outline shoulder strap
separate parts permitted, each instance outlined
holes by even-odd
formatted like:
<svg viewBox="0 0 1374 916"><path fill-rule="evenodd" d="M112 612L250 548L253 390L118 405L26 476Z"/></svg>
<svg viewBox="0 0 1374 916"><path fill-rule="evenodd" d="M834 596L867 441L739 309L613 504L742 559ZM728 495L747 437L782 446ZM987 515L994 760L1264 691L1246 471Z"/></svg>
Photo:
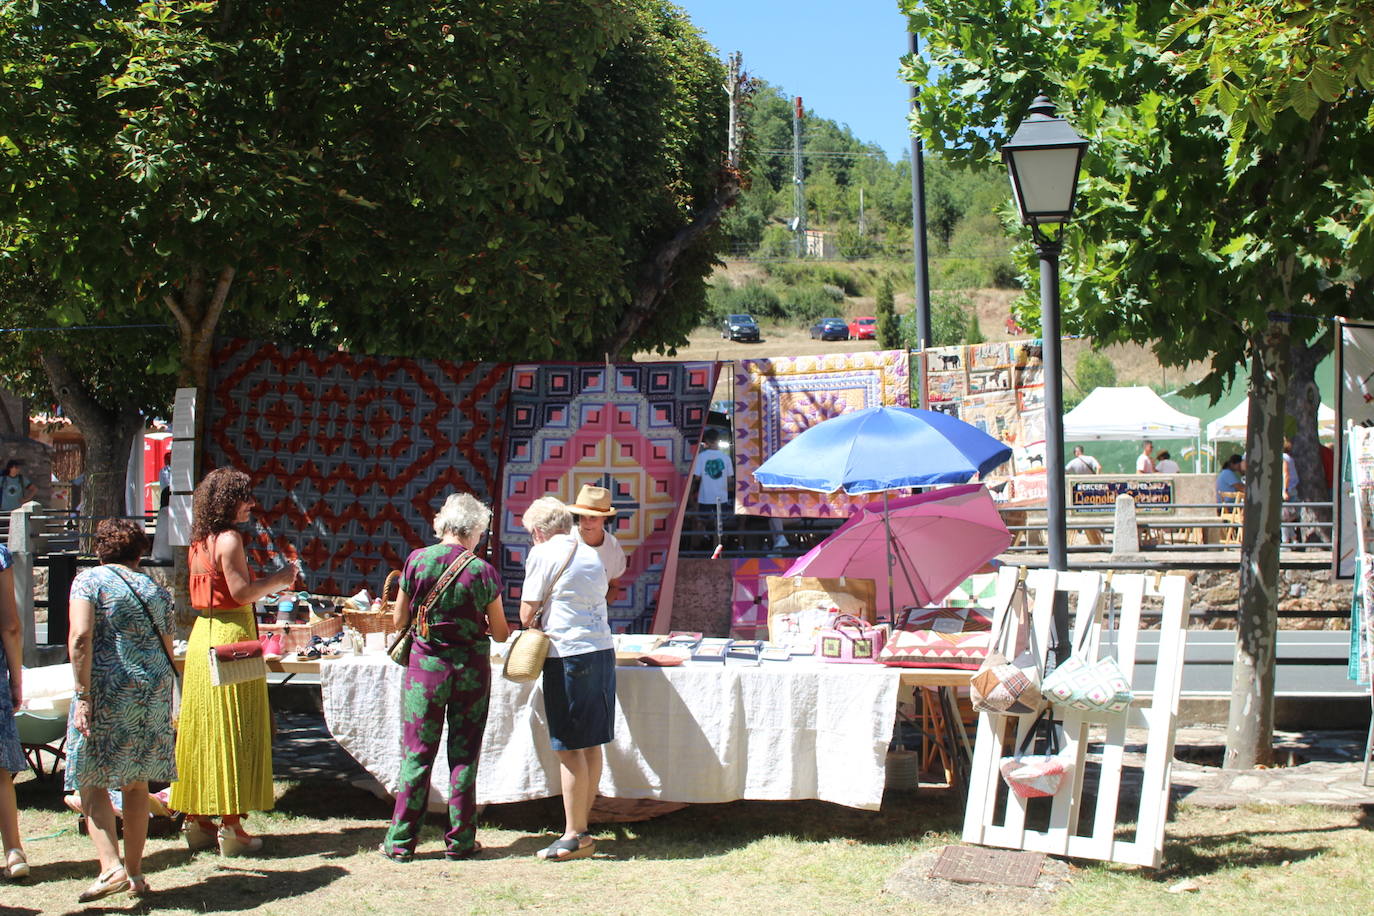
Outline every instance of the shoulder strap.
<svg viewBox="0 0 1374 916"><path fill-rule="evenodd" d="M471 561L478 558L465 547L460 555L454 559L431 590L425 597L412 619L411 626L419 630L421 635L426 635L428 628L427 622L420 623L426 619L429 611L438 598Z"/></svg>
<svg viewBox="0 0 1374 916"><path fill-rule="evenodd" d="M543 618L553 594L558 581L571 564L580 543L575 537L572 549L565 560L551 579L547 593L541 602L538 622L542 630Z"/></svg>
<svg viewBox="0 0 1374 916"><path fill-rule="evenodd" d="M163 641L163 635L153 618L146 603L126 577L120 572L111 569L112 573L122 582L135 599L142 610L157 638L157 642L175 673L175 664Z"/></svg>

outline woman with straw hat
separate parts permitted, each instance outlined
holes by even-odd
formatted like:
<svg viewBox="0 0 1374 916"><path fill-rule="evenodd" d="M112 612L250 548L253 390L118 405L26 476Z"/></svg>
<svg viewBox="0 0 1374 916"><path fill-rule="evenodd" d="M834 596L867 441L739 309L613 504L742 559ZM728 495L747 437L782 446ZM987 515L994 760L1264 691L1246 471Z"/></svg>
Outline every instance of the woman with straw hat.
<svg viewBox="0 0 1374 916"><path fill-rule="evenodd" d="M604 487L585 485L580 488L576 501L566 507L575 517L574 534L584 543L595 549L605 570L608 582L607 603L614 601L617 581L627 568L626 556L617 539L607 528L608 520L616 517L617 511L613 506L610 491Z"/></svg>

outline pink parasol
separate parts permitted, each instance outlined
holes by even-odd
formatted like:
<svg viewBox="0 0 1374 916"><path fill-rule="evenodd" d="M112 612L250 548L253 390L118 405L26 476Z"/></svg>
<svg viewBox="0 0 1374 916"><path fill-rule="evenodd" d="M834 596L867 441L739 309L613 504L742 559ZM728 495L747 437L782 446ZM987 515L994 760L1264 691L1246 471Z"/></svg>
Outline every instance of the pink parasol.
<svg viewBox="0 0 1374 916"><path fill-rule="evenodd" d="M824 577L852 576L890 582L891 597L880 588L879 612L887 611L890 618L892 606L927 605L939 600L1010 545L1012 538L983 484L968 484L867 505L820 544L794 562L784 575Z"/></svg>

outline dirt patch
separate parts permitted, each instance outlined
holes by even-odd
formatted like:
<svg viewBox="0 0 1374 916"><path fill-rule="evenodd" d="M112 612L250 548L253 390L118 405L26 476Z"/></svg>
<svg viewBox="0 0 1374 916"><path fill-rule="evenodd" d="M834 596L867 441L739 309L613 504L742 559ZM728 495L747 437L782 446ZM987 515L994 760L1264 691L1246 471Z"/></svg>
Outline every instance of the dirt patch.
<svg viewBox="0 0 1374 916"><path fill-rule="evenodd" d="M929 876L944 846L914 856L901 864L884 885L884 893L929 906L929 912L992 912L1020 913L1051 907L1057 893L1072 881L1068 862L1046 856L1035 888L1014 887L986 884L964 884Z"/></svg>

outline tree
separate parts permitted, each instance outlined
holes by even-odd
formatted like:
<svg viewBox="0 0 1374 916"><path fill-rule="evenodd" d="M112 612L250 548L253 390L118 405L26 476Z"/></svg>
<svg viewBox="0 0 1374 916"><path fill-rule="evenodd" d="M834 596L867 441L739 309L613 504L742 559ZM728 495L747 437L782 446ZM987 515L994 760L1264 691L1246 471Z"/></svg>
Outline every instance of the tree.
<svg viewBox="0 0 1374 916"><path fill-rule="evenodd" d="M1081 186L1080 218L1065 229L1065 329L1091 335L1099 343L1129 340L1149 343L1163 365L1210 358L1212 370L1195 387L1216 397L1241 367L1249 366L1250 413L1239 641L1226 765L1248 767L1272 758L1273 652L1276 630L1282 421L1289 376L1291 340L1313 340L1320 322L1304 316L1357 311L1366 269L1351 241L1351 221L1364 217L1374 136L1365 121L1368 100L1345 97L1321 103L1310 121L1292 110L1277 112L1269 131L1232 148L1222 98L1205 97L1207 74L1177 65L1167 41L1191 50L1200 39L1173 26L1188 8L1157 0L1098 5L903 0L913 27L927 39L927 58L907 60L907 72L920 91L923 135L936 151L969 163L988 164L1037 91L1047 88L1091 145Z"/></svg>
<svg viewBox="0 0 1374 916"><path fill-rule="evenodd" d="M894 292L890 276L884 276L876 296L875 309L877 322L876 331L879 348L884 349L892 349L902 346L899 322L895 309Z"/></svg>
<svg viewBox="0 0 1374 916"><path fill-rule="evenodd" d="M97 304L105 323L172 325L178 382L205 388L212 342L225 317L241 326L291 326L316 339L364 351L470 358L601 357L620 346L665 347L681 341L706 308L704 282L712 261L711 211L740 179L725 163L725 71L681 13L662 0L515 0L499 4L313 0L292 4L46 0L0 7L0 184L0 221L20 234L11 243L54 288L44 307L55 323L72 323L74 303ZM127 375L147 369L126 352Z"/></svg>
<svg viewBox="0 0 1374 916"><path fill-rule="evenodd" d="M965 339L966 343L972 345L985 342L987 339L981 330L980 322L976 308L970 308L968 315L968 324Z"/></svg>

